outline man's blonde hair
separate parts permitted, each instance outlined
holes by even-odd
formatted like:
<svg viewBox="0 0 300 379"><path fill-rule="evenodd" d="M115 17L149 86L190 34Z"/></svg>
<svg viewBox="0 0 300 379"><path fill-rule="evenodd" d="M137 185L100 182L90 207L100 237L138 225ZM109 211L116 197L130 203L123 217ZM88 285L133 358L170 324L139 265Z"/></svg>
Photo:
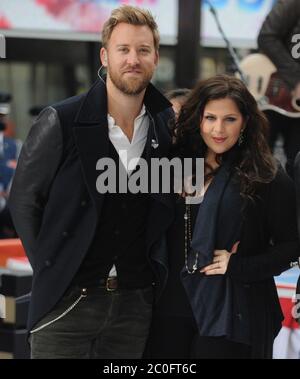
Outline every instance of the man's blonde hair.
<svg viewBox="0 0 300 379"><path fill-rule="evenodd" d="M120 7L113 10L109 19L105 23L103 27L102 34L102 44L104 48L107 48L108 43L114 28L120 23L125 23L133 25L142 26L148 26L153 34L155 50L159 50L159 44L160 38L157 24L152 15L150 11L136 7L128 5L124 5Z"/></svg>

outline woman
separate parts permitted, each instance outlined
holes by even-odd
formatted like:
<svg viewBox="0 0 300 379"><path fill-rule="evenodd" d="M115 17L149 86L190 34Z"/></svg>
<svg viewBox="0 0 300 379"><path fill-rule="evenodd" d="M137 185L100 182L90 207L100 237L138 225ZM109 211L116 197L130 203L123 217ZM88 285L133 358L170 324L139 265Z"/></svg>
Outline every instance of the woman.
<svg viewBox="0 0 300 379"><path fill-rule="evenodd" d="M190 95L182 109L175 129L176 143L175 147L176 155L182 157L203 157L205 161L205 184L201 204L189 205L185 191L176 199L176 218L168 232L167 239L169 268L168 279L156 306L147 349L147 357L158 358L271 358L273 341L281 328L282 314L273 277L290 267L290 263L300 255L300 250L297 233L295 197L293 183L274 160L266 142L267 122L263 114L259 111L255 100L241 81L232 77L218 76L199 83Z"/></svg>

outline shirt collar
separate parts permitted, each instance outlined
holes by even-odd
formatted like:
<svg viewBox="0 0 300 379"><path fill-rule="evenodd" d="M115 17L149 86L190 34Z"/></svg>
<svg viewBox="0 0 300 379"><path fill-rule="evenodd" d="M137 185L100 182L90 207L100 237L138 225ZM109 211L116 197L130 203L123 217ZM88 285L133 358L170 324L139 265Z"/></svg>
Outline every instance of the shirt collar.
<svg viewBox="0 0 300 379"><path fill-rule="evenodd" d="M139 126L142 123L143 119L143 117L146 113L146 108L144 103L142 106L142 108L140 114L136 117L134 121L134 125L136 125L136 122L139 121ZM109 130L112 130L114 128L119 127L115 122L114 118L108 113L107 116Z"/></svg>

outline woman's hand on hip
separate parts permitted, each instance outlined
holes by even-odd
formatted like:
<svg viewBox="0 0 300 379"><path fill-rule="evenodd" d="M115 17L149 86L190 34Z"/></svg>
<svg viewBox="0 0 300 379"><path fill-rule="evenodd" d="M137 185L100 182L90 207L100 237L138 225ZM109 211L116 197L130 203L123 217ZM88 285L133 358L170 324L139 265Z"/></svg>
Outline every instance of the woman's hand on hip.
<svg viewBox="0 0 300 379"><path fill-rule="evenodd" d="M238 246L240 242L238 240L233 246L230 252L226 250L215 250L214 253L213 263L207 266L203 267L200 271L200 273L204 273L206 275L223 275L226 273L228 265L231 255L237 252Z"/></svg>

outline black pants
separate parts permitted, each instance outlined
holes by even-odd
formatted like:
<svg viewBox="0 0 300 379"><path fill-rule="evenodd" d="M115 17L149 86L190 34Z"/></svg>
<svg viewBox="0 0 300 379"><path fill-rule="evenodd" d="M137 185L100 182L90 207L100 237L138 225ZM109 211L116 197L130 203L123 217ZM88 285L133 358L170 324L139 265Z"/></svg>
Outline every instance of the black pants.
<svg viewBox="0 0 300 379"><path fill-rule="evenodd" d="M137 359L142 357L148 335L152 312L153 287L149 287L145 289L129 290L120 290L113 292L108 292L103 288L88 290L87 295L78 302L81 292L80 288L75 288L65 295L53 310L35 326L30 338L31 348L31 358L36 359L60 359L84 359L88 358L105 359Z"/></svg>
<svg viewBox="0 0 300 379"><path fill-rule="evenodd" d="M147 346L144 357L151 359L241 359L246 359L251 357L251 348L246 345L229 341L221 337L203 337L199 336L197 328L194 319L190 317L179 316L155 315L153 319Z"/></svg>

